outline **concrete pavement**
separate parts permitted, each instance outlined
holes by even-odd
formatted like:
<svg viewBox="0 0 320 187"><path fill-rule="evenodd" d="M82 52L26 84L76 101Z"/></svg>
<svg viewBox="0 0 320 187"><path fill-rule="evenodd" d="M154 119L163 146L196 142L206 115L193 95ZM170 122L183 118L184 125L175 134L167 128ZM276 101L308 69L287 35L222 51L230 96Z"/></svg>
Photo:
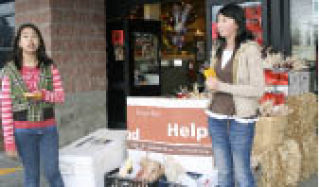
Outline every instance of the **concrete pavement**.
<svg viewBox="0 0 320 187"><path fill-rule="evenodd" d="M18 171L20 170L17 171L6 175L0 175L0 187L22 187L23 185L23 172L22 170ZM2 153L4 152L0 152L0 168L13 168L22 167L19 161L15 161L8 158ZM300 183L298 187L317 187L318 185L318 177L316 174L312 176L309 179L304 181ZM43 176L42 175L41 182L41 187L48 187L48 185L45 180Z"/></svg>

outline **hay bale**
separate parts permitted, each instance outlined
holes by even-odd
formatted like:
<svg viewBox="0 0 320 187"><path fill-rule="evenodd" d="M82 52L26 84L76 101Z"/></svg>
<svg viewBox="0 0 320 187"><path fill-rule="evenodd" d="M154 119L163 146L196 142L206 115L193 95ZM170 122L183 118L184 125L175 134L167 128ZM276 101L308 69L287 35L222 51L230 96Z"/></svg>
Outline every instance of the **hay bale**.
<svg viewBox="0 0 320 187"><path fill-rule="evenodd" d="M302 160L301 177L302 179L306 179L310 177L313 174L317 172L318 168L318 151L317 136L315 133L311 133L304 136L300 145L302 153Z"/></svg>
<svg viewBox="0 0 320 187"><path fill-rule="evenodd" d="M278 151L280 155L280 160L282 167L282 171L284 175L285 186L297 186L298 181L300 180L301 162L301 152L299 146L299 144L294 140L291 139L286 141L283 145L279 147Z"/></svg>
<svg viewBox="0 0 320 187"><path fill-rule="evenodd" d="M281 120L287 122L284 129L274 124L280 124L281 119L276 120L272 119L261 118L256 125L256 134L253 149L253 159L261 168L261 175L257 183L259 187L288 186L296 186L299 180L308 178L313 173L317 172L317 161L318 157L317 153L318 147L316 134L318 117L317 96L311 93L307 93L299 96L289 96L288 101L288 105L293 112L287 116L287 120Z"/></svg>
<svg viewBox="0 0 320 187"><path fill-rule="evenodd" d="M288 186L296 186L300 179L301 173L301 158L302 158L300 150L299 145L296 141L291 139L292 140L287 140L281 145L265 151L259 154L255 153L252 158L256 162L260 169L260 175L258 178L257 185L260 187Z"/></svg>
<svg viewBox="0 0 320 187"><path fill-rule="evenodd" d="M264 152L267 150L272 149L284 143L284 132L288 125L288 120L287 116L278 116L276 117L260 117L256 124L255 129L255 135L253 148L253 152L255 153Z"/></svg>
<svg viewBox="0 0 320 187"><path fill-rule="evenodd" d="M268 187L281 186L285 186L285 179L283 175L283 171L281 163L281 158L277 150L278 149L269 149L263 153L258 156L259 163L261 170L261 177L260 175L258 182L257 180L257 185L260 187Z"/></svg>
<svg viewBox="0 0 320 187"><path fill-rule="evenodd" d="M288 96L288 105L293 111L288 117L288 123L290 124L286 132L286 137L291 138L296 140L300 146L301 154L302 158L301 167L301 179L305 179L309 177L309 176L317 171L317 138L316 134L318 119L318 109L317 96L311 93L308 93L297 96Z"/></svg>
<svg viewBox="0 0 320 187"><path fill-rule="evenodd" d="M301 142L301 140L305 134L308 134L312 132L315 132L317 127L317 115L318 111L317 102L317 96L311 93L308 93L297 96L289 96L287 102L289 107L292 111L292 113L288 115L288 121L289 125L286 131L286 137L293 139L295 139L299 142Z"/></svg>

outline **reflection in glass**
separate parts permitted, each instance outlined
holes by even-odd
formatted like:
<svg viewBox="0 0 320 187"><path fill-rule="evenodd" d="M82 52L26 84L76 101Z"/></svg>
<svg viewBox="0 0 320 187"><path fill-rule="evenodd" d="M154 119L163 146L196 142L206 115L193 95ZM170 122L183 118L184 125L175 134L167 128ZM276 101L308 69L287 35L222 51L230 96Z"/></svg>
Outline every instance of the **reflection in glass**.
<svg viewBox="0 0 320 187"><path fill-rule="evenodd" d="M11 1L6 1L0 2L0 68L7 59L7 57L9 57L12 50L12 42L14 35L14 24L15 26L14 19L14 2L13 0Z"/></svg>
<svg viewBox="0 0 320 187"><path fill-rule="evenodd" d="M261 20L262 9L261 0L248 0L244 2L239 4L244 10L245 11L246 21L246 25L247 29L251 31L254 36L256 41L261 45L263 41L262 36L263 31L262 28L262 18ZM217 21L216 19L218 11L222 8L222 5L218 5L216 6L212 6L212 13L211 17L212 21L212 39L214 40L218 37L217 28Z"/></svg>
<svg viewBox="0 0 320 187"><path fill-rule="evenodd" d="M316 48L318 28L318 0L303 0L305 1L297 0L290 0L290 15L291 23L290 21L291 26L292 46L292 54L309 61L316 61Z"/></svg>
<svg viewBox="0 0 320 187"><path fill-rule="evenodd" d="M134 68L134 83L136 86L143 85L158 85L160 84L159 77L158 44L158 39L155 35L148 33L135 32L134 34L133 32L134 40L134 63L135 61Z"/></svg>

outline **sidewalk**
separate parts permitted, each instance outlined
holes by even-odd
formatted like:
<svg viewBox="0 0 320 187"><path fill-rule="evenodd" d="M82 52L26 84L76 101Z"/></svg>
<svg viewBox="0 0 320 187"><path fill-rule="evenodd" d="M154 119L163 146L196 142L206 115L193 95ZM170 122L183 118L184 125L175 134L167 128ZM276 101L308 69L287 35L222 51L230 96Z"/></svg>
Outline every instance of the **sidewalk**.
<svg viewBox="0 0 320 187"><path fill-rule="evenodd" d="M3 187L22 187L23 185L23 171L21 170L19 170L6 175L0 175L0 186ZM3 152L0 152L0 168L15 168L22 167L22 166L19 161L14 161L6 157ZM42 187L48 187L48 186L42 177L40 185Z"/></svg>
<svg viewBox="0 0 320 187"><path fill-rule="evenodd" d="M10 174L0 176L0 181L1 187L22 187L23 185L23 172L21 171L17 171ZM13 161L7 158L3 153L4 152L0 152L0 168L14 168L21 167L21 164L17 161ZM309 179L300 183L299 187L317 187L318 185L318 176L316 175L314 175ZM42 176L41 181L41 187L48 187L48 185L46 183L44 178Z"/></svg>

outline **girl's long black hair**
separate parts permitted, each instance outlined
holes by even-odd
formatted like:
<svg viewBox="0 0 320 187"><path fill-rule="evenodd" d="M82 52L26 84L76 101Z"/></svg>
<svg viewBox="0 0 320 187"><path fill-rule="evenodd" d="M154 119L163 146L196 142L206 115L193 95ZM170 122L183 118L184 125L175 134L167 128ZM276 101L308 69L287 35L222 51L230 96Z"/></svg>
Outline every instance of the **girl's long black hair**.
<svg viewBox="0 0 320 187"><path fill-rule="evenodd" d="M39 39L39 46L36 52L37 60L38 58L38 63L37 67L40 67L42 64L46 66L51 66L49 65L53 64L53 60L47 55L45 46L43 38L40 31L37 26L31 23L25 23L27 24L23 24L18 28L16 36L14 40L13 47L12 59L14 62L14 63L18 70L21 70L23 57L22 56L22 50L19 46L19 44L21 37L22 30L26 28L30 28L34 30L36 33Z"/></svg>
<svg viewBox="0 0 320 187"><path fill-rule="evenodd" d="M217 16L220 14L226 17L231 18L233 19L238 26L238 29L236 34L235 43L235 47L233 55L233 57L235 53L240 46L242 42L244 42L248 40L253 40L254 38L252 33L246 29L246 22L245 13L243 9L238 5L233 3L230 3L221 8L218 13ZM217 42L218 46L216 53L216 57L221 60L221 56L224 49L226 45L226 40L218 34Z"/></svg>

